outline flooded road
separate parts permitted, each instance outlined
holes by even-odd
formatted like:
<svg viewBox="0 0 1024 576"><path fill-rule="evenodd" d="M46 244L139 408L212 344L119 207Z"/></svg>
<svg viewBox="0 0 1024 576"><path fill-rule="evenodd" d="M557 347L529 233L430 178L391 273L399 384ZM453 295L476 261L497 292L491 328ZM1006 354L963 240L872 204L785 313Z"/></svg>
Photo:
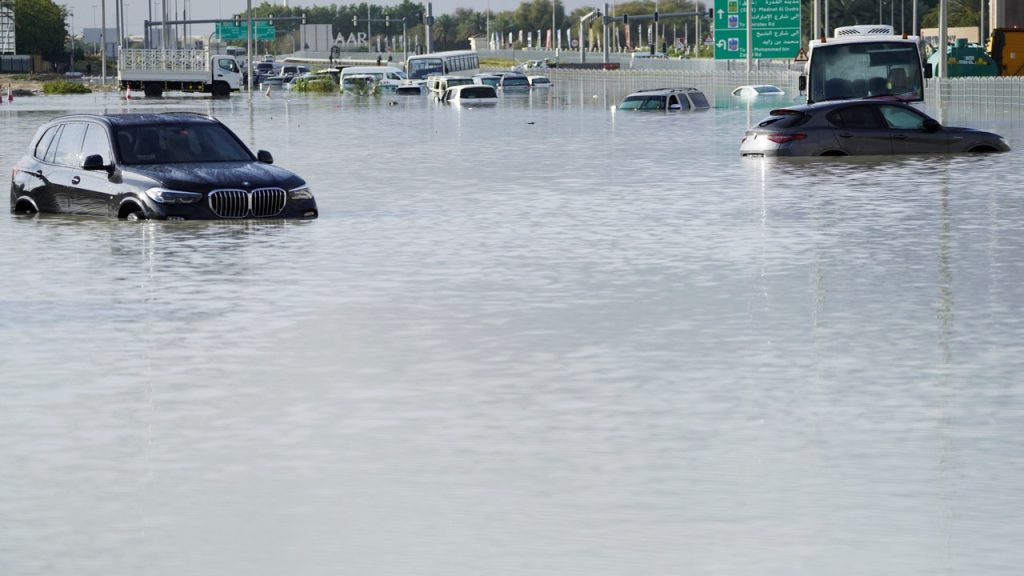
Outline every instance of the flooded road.
<svg viewBox="0 0 1024 576"><path fill-rule="evenodd" d="M122 102L112 95L25 98L0 108L0 166L12 167L40 123L65 110L190 110L214 113L247 141L311 182L322 216L313 222L119 222L85 218L0 216L0 572L17 575L528 575L1019 574L1023 562L1024 498L1017 486L1024 473L1024 184L1022 123L960 114L944 121L1000 132L1014 149L1004 155L776 161L738 157L741 132L771 105L748 109L719 95L711 112L674 116L615 113L609 109L626 94L576 82L542 93L507 96L494 108L454 109L424 99L307 97L276 92L215 102L199 98Z"/></svg>

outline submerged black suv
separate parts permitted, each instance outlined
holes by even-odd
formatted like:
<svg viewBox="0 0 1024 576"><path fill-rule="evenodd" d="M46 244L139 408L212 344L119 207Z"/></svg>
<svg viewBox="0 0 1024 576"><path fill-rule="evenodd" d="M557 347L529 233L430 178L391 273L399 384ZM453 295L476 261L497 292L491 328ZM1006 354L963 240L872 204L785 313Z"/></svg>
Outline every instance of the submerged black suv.
<svg viewBox="0 0 1024 576"><path fill-rule="evenodd" d="M13 169L10 200L13 213L53 212L107 216L131 220L164 219L317 218L318 208L307 182L294 173L274 165L270 152L260 150L255 156L231 130L212 116L182 112L155 114L74 114L57 117L37 130L28 151Z"/></svg>

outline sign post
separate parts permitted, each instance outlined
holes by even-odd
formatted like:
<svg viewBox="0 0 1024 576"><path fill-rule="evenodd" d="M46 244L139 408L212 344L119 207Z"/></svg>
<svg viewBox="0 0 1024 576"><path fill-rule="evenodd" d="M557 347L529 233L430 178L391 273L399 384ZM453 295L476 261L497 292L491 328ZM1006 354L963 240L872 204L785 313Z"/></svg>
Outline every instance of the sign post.
<svg viewBox="0 0 1024 576"><path fill-rule="evenodd" d="M750 36L753 47L751 56L755 59L791 59L797 56L800 47L801 0L715 0L714 27L715 59L747 59L748 33L747 23L750 22Z"/></svg>

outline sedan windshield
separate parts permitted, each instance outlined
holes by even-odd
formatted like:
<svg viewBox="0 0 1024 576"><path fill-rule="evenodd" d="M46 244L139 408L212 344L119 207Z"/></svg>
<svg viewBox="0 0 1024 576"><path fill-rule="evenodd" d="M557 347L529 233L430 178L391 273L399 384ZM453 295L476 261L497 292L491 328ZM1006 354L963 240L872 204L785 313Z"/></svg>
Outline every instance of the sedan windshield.
<svg viewBox="0 0 1024 576"><path fill-rule="evenodd" d="M115 140L119 156L124 164L156 164L251 161L253 157L249 151L221 125L192 123L182 124L168 124L122 126L115 130Z"/></svg>

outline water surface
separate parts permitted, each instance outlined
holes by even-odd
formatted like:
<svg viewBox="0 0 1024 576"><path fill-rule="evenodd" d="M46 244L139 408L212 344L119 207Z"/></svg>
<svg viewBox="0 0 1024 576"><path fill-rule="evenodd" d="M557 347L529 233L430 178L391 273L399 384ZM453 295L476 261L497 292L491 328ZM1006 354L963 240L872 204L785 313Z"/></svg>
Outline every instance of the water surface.
<svg viewBox="0 0 1024 576"><path fill-rule="evenodd" d="M425 99L271 96L124 101L112 95L25 98L0 108L0 166L12 167L40 123L65 110L190 110L215 113L254 148L264 148L311 183L322 214L313 222L122 222L66 217L0 217L0 532L0 573L13 575L210 574L721 575L1018 574L1022 566L1024 373L1024 177L1019 170L1024 134L1019 121L956 113L943 120L1004 133L1015 150L1004 155L771 161L737 156L742 130L773 104L744 107L719 94L711 112L673 116L616 113L609 108L626 95L613 85L573 82L545 92L504 97L496 108L453 109Z"/></svg>

